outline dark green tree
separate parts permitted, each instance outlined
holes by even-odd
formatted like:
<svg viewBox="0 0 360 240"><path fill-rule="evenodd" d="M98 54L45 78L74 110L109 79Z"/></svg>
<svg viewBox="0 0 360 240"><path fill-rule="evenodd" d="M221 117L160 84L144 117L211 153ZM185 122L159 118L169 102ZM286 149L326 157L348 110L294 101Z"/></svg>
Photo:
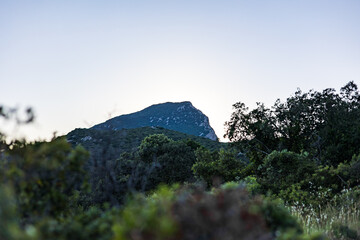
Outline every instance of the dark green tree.
<svg viewBox="0 0 360 240"><path fill-rule="evenodd" d="M138 154L140 161L150 165L157 164L157 167L151 176L151 185L155 186L162 182L163 183L170 184L180 182L192 181L193 175L191 169L192 166L195 162L195 154L191 147L182 141L174 141L162 134L155 134L147 137L143 140L139 147Z"/></svg>
<svg viewBox="0 0 360 240"><path fill-rule="evenodd" d="M246 167L246 163L238 157L238 152L233 149L222 149L218 152L212 153L208 150L204 148L200 148L195 151L196 157L196 162L193 166L192 169L196 177L205 181L208 185L212 184L214 180L219 179L226 182L229 181L234 181L242 179L244 176L244 172L243 172Z"/></svg>
<svg viewBox="0 0 360 240"><path fill-rule="evenodd" d="M274 193L279 193L283 189L289 188L293 184L298 183L303 180L308 178L315 172L316 168L316 163L305 154L299 154L284 150L280 152L274 151L265 157L264 162L259 168L260 172L258 180L265 189L270 190Z"/></svg>
<svg viewBox="0 0 360 240"><path fill-rule="evenodd" d="M360 137L360 96L357 86L354 82L350 82L341 89L339 94L333 89L326 89L321 92L311 90L305 94L300 90L296 91L294 95L290 97L284 102L277 100L271 108L267 108L262 104L258 103L257 108L250 111L243 102L234 104L235 110L229 121L225 123L227 128L225 136L246 150L247 154L255 164L255 168L260 165L263 158L274 150L280 151L284 149L298 153L306 150L312 158L316 159L318 163L336 165L340 163L351 159L353 155L359 153Z"/></svg>

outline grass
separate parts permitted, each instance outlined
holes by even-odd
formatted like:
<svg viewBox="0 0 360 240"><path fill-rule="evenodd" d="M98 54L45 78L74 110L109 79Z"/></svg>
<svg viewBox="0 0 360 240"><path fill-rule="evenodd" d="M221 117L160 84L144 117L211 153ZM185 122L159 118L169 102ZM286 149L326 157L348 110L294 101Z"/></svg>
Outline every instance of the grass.
<svg viewBox="0 0 360 240"><path fill-rule="evenodd" d="M360 189L347 189L342 192L342 194L336 197L324 206L289 206L291 214L298 218L303 226L304 231L308 234L319 232L325 233L329 239L360 239Z"/></svg>

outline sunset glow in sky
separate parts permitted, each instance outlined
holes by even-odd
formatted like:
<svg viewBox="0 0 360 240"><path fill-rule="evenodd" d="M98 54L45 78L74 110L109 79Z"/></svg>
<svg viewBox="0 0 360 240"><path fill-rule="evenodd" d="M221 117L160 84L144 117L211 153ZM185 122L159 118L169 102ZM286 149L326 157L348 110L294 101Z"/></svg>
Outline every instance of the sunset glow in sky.
<svg viewBox="0 0 360 240"><path fill-rule="evenodd" d="M299 88L305 91L310 89L321 90L328 87L338 89L352 80L360 86L360 0L312 0L296 1L280 0L216 1L212 0L154 1L121 0L93 1L78 0L72 1L29 1L5 0L0 2L0 104L12 107L33 106L37 117L34 124L19 128L8 122L0 120L0 130L12 136L25 136L31 139L49 139L54 131L64 135L75 128L87 128L117 115L135 112L155 103L189 101L209 117L210 123L221 140L224 133L224 122L229 120L234 102L241 101L253 108L256 102L263 102L270 107L277 98L284 100Z"/></svg>

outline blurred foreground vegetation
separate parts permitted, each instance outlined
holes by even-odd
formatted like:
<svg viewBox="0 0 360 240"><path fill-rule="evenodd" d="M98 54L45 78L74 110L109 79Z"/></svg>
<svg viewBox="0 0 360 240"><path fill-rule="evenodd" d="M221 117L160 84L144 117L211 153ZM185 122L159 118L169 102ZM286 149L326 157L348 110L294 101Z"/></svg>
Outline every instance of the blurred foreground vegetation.
<svg viewBox="0 0 360 240"><path fill-rule="evenodd" d="M137 145L122 149L114 160L115 151L107 150L119 146L103 139L102 143L112 147L97 150L85 133L79 139L87 139L85 147L74 143L75 137L70 142L64 137L55 138L49 142L5 141L5 135L0 138L0 239L135 239L337 239L360 239L360 97L356 84L349 82L338 93L332 89L303 93L299 90L284 102L278 101L270 109L259 103L256 109L250 110L242 103L236 103L230 121L226 123L226 136L232 141L223 148L211 147L195 139L173 138L161 132L146 134L147 128L140 129L142 136ZM0 115L10 120L16 116L5 107L0 107ZM33 113L28 110L28 119L23 119L24 123L32 121ZM104 137L108 132L93 132ZM136 133L133 138L140 138Z"/></svg>

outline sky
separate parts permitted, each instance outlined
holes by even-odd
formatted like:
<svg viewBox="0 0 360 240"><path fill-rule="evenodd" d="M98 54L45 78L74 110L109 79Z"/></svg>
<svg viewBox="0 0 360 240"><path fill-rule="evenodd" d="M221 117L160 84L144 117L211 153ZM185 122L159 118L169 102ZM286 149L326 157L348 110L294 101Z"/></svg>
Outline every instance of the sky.
<svg viewBox="0 0 360 240"><path fill-rule="evenodd" d="M193 105L209 117L211 125L220 139L224 142L224 123L230 119L233 104L240 101L252 109L258 101L269 107L279 98L284 101L299 88L304 91L312 89L320 91L326 88L339 89L351 80L360 85L360 0L239 0L235 1L195 0L133 0L129 1L121 0L66 0L38 1L0 0L0 104L21 109L32 106L36 114L35 122L26 126L16 126L13 122L0 120L0 131L14 138L25 137L30 140L50 139L55 131L61 136L76 128L87 128L116 116L141 110L150 105L165 102L191 101Z"/></svg>

